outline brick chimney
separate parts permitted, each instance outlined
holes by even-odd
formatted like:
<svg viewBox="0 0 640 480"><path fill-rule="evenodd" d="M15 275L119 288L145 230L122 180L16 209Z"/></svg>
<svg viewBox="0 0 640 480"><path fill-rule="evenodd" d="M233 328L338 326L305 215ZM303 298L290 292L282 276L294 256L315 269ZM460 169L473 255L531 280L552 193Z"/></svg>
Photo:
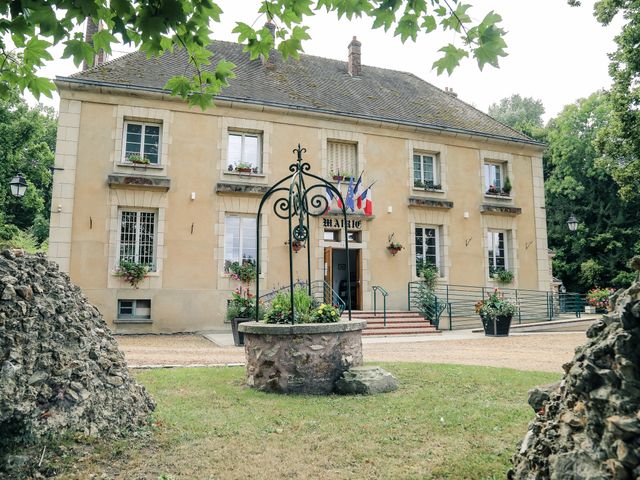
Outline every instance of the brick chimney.
<svg viewBox="0 0 640 480"><path fill-rule="evenodd" d="M352 76L361 76L361 43L357 40L356 36L352 36L354 37L348 46L349 55L348 53L348 73Z"/></svg>
<svg viewBox="0 0 640 480"><path fill-rule="evenodd" d="M454 88L446 87L445 87L444 91L449 95L455 98L459 97L458 96L458 94L452 89Z"/></svg>
<svg viewBox="0 0 640 480"><path fill-rule="evenodd" d="M87 23L85 34L85 41L93 46L93 36L101 29L99 25L95 23L93 19L89 16ZM101 50L94 56L94 62L93 66L99 65L105 62L105 54L103 50ZM88 69L89 67L85 60L83 63L83 71Z"/></svg>

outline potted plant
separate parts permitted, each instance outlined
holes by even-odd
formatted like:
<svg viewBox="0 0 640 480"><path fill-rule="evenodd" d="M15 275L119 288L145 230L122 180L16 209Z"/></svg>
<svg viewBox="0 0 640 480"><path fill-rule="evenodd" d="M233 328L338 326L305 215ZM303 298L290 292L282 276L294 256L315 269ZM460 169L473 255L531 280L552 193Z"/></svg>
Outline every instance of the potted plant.
<svg viewBox="0 0 640 480"><path fill-rule="evenodd" d="M502 190L494 185L490 185L487 191L486 190L486 194L493 195L500 195L501 191Z"/></svg>
<svg viewBox="0 0 640 480"><path fill-rule="evenodd" d="M235 165L235 171L241 173L252 173L253 167L253 165L247 162L240 162Z"/></svg>
<svg viewBox="0 0 640 480"><path fill-rule="evenodd" d="M292 251L295 253L296 253L302 249L303 247L304 249L304 243L298 240L293 240L291 244ZM288 242L285 242L285 244L288 244Z"/></svg>
<svg viewBox="0 0 640 480"><path fill-rule="evenodd" d="M403 245L398 242L393 241L394 233L392 233L388 238L389 245L388 243L387 247L388 251L394 256L400 251L403 249Z"/></svg>
<svg viewBox="0 0 640 480"><path fill-rule="evenodd" d="M147 158L138 154L128 154L126 158L128 162L139 165L149 165L151 161Z"/></svg>
<svg viewBox="0 0 640 480"><path fill-rule="evenodd" d="M425 181L424 189L427 190L441 190L442 187L441 184L436 184L432 181L427 181L426 183Z"/></svg>
<svg viewBox="0 0 640 480"><path fill-rule="evenodd" d="M417 188L424 188L424 184L422 180L414 180L414 187Z"/></svg>
<svg viewBox="0 0 640 480"><path fill-rule="evenodd" d="M122 260L116 269L115 274L121 277L126 281L130 283L131 286L137 289L140 282L145 278L146 278L150 268L146 265L126 260Z"/></svg>
<svg viewBox="0 0 640 480"><path fill-rule="evenodd" d="M504 193L506 196L510 196L510 194L512 190L512 185L509 176L507 176L505 180L504 185L502 189Z"/></svg>
<svg viewBox="0 0 640 480"><path fill-rule="evenodd" d="M232 298L228 301L227 308L227 320L231 322L233 338L235 346L242 346L244 343L244 334L238 330L238 324L255 320L255 296L250 293L249 287L239 286L232 294Z"/></svg>
<svg viewBox="0 0 640 480"><path fill-rule="evenodd" d="M475 311L480 315L486 336L508 336L512 318L516 311L516 305L506 300L503 293L497 288L492 293L488 294L487 299L478 301L475 306Z"/></svg>

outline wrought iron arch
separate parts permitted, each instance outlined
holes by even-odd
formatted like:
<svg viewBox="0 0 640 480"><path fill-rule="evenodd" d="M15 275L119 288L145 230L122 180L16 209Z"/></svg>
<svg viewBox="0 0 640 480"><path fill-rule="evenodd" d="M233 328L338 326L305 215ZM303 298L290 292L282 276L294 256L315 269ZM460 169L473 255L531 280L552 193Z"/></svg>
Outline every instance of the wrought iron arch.
<svg viewBox="0 0 640 480"><path fill-rule="evenodd" d="M261 219L263 208L268 200L273 196L282 193L286 195L277 197L273 203L273 212L278 218L288 221L289 281L290 296L292 309L291 314L291 324L295 324L294 286L293 269L293 241L307 241L307 284L308 292L311 296L311 269L310 218L323 216L329 210L329 201L324 193L329 190L340 200L343 221L346 258L347 288L347 301L348 317L351 321L351 282L350 261L346 205L340 191L332 184L319 176L310 173L311 165L302 159L302 154L307 151L298 144L298 148L293 149L293 153L297 155L296 162L289 166L290 174L278 181L263 195L259 205L256 221L257 235L256 274L256 322L259 318L260 279L261 265ZM305 179L311 180L312 184L308 187Z"/></svg>

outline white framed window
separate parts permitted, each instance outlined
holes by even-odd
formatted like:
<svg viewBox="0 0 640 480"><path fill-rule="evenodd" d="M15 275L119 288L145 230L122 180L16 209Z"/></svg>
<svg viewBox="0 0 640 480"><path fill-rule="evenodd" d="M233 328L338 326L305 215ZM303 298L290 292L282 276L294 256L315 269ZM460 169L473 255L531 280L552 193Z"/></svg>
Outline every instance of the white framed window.
<svg viewBox="0 0 640 480"><path fill-rule="evenodd" d="M330 140L327 144L328 171L331 178L338 177L353 177L357 178L358 174L357 144Z"/></svg>
<svg viewBox="0 0 640 480"><path fill-rule="evenodd" d="M230 265L236 261L240 264L249 263L256 264L257 258L257 234L256 230L257 226L255 217L242 216L238 215L226 215L225 220L224 243L224 271L228 274Z"/></svg>
<svg viewBox="0 0 640 480"><path fill-rule="evenodd" d="M440 180L438 158L432 154L426 154L414 153L413 158L413 171L414 187L418 188L435 189L441 189L441 184Z"/></svg>
<svg viewBox="0 0 640 480"><path fill-rule="evenodd" d="M436 227L415 226L416 264L416 274L419 275L421 268L425 265L433 265L437 267L440 276L442 276L442 266L441 255L442 251L441 244L441 235L440 228Z"/></svg>
<svg viewBox="0 0 640 480"><path fill-rule="evenodd" d="M489 277L493 277L494 273L501 270L509 270L508 259L508 236L506 231L496 230L489 230L487 233L487 239L488 259Z"/></svg>
<svg viewBox="0 0 640 480"><path fill-rule="evenodd" d="M134 163L147 163L153 165L160 165L160 160L161 130L161 125L157 123L147 123L132 121L125 121L124 130L124 136L123 161Z"/></svg>
<svg viewBox="0 0 640 480"><path fill-rule="evenodd" d="M485 162L484 166L485 180L485 191L488 193L494 193L498 194L501 193L504 187L504 181L506 174L504 164L491 162Z"/></svg>
<svg viewBox="0 0 640 480"><path fill-rule="evenodd" d="M130 210L121 210L119 218L119 233L118 264L122 261L127 261L148 266L153 272L156 268L156 247L157 217L156 212L152 211Z"/></svg>
<svg viewBox="0 0 640 480"><path fill-rule="evenodd" d="M262 173L262 136L258 133L250 133L234 131L229 131L228 136L228 161L229 163L228 170L249 173Z"/></svg>
<svg viewBox="0 0 640 480"><path fill-rule="evenodd" d="M118 299L118 320L149 320L151 317L151 299Z"/></svg>

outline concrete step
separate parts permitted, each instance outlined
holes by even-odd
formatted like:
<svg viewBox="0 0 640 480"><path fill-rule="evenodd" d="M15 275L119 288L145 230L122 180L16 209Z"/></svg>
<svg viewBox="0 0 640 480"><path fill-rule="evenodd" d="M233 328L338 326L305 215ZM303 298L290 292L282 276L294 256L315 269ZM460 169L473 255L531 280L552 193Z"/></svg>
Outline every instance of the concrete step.
<svg viewBox="0 0 640 480"><path fill-rule="evenodd" d="M441 334L441 331L437 330L434 328L400 328L396 329L382 328L366 328L362 333L363 336L375 336L416 335L424 335Z"/></svg>
<svg viewBox="0 0 640 480"><path fill-rule="evenodd" d="M419 312L397 311L387 311L387 318L407 317L414 318L422 318L422 316ZM384 318L384 314L378 311L376 315L372 312L356 311L352 311L351 318ZM347 316L346 312L343 312L343 316Z"/></svg>
<svg viewBox="0 0 640 480"><path fill-rule="evenodd" d="M410 321L398 322L389 322L388 320L386 328L390 329L407 328L415 328L420 329L422 328L435 329L435 327L427 322L414 322ZM385 328L384 322L368 322L366 328L369 329L381 328Z"/></svg>

